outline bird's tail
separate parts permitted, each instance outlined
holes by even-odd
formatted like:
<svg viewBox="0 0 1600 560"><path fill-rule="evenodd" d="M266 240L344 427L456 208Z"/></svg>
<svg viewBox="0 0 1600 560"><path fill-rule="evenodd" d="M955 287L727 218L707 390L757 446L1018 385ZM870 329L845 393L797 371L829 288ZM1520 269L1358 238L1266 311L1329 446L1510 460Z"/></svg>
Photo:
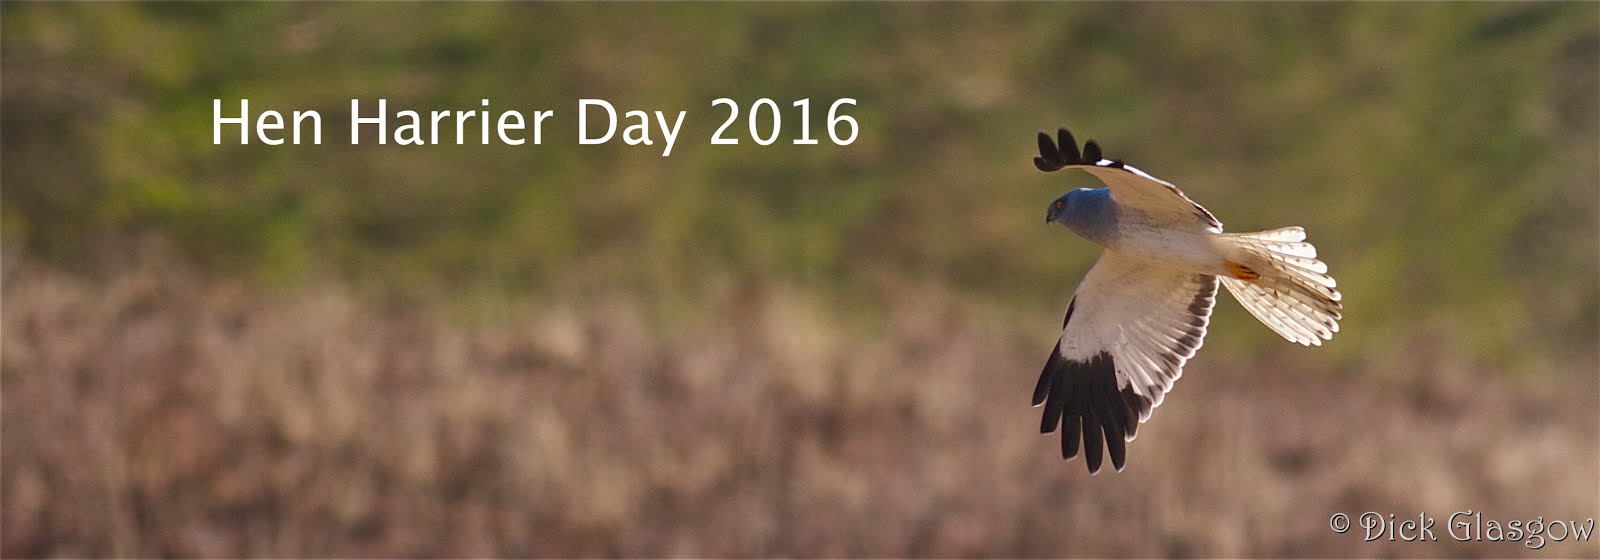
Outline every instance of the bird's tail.
<svg viewBox="0 0 1600 560"><path fill-rule="evenodd" d="M1230 275L1222 276L1222 283L1247 310L1264 324L1286 339L1305 345L1319 345L1338 331L1341 317L1341 295L1334 279L1327 274L1328 266L1316 258L1316 247L1306 242L1303 228L1296 226L1260 232L1225 234L1220 236Z"/></svg>

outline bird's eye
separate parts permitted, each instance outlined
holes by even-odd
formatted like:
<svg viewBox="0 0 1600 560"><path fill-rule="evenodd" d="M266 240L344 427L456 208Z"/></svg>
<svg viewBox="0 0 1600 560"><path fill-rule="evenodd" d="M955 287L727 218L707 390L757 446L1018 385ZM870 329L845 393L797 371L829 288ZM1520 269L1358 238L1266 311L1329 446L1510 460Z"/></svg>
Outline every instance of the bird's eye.
<svg viewBox="0 0 1600 560"><path fill-rule="evenodd" d="M1058 200L1054 202L1054 207L1057 209L1061 209L1065 206L1063 202Z"/></svg>

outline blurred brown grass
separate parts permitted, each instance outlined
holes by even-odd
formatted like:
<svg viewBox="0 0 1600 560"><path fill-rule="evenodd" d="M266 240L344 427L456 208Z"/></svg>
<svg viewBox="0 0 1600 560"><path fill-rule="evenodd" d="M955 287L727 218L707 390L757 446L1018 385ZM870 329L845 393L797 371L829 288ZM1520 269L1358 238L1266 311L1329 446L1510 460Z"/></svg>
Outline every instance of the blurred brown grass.
<svg viewBox="0 0 1600 560"><path fill-rule="evenodd" d="M1417 346L1403 376L1366 371L1319 371L1314 351L1284 353L1261 363L1227 363L1201 354L1132 447L1127 471L1088 477L1080 463L1061 463L1054 438L1041 438L1027 397L1053 329L1047 324L1013 324L1002 315L931 288L905 292L878 325L850 325L850 312L776 285L728 282L687 323L652 320L647 302L628 294L526 300L464 315L433 301L365 301L333 282L276 295L211 278L174 256L142 255L123 273L98 279L53 268L12 252L4 267L3 443L0 465L4 556L941 556L1596 556L1596 543L1552 543L1537 552L1516 543L1368 543L1327 529L1334 512L1427 512L1442 518L1467 507L1499 519L1593 517L1596 513L1596 392L1572 389L1575 371L1515 375L1456 360L1446 350Z"/></svg>

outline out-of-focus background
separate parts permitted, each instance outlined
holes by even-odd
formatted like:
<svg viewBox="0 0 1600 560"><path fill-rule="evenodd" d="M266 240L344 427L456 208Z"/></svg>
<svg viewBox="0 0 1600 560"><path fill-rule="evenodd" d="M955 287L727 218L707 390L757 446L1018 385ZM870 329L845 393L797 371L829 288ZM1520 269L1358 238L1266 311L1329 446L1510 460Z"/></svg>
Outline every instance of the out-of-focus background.
<svg viewBox="0 0 1600 560"><path fill-rule="evenodd" d="M1597 343L1600 338L1600 4L568 4L5 4L2 9L3 357L0 361L0 552L7 556L1597 556L1600 545L1456 542L1444 531L1448 514L1469 508L1495 520L1582 520L1600 515ZM1343 331L1324 348L1281 341L1223 296L1205 347L1130 448L1127 470L1088 477L1081 462L1063 463L1027 401L1071 293L1099 250L1040 219L1050 199L1093 178L1035 171L1034 132L1061 125L1185 189L1235 231L1305 225L1346 294ZM348 99L414 109L556 109L543 146L348 146ZM689 110L676 148L577 145L574 112L580 97L606 98L622 109ZM325 126L322 146L211 145L212 98L264 108L320 110ZM786 111L784 139L772 146L711 146L716 98L773 99ZM1440 543L1373 542L1328 529L1333 513L1437 516ZM827 144L824 111L838 97L858 98L859 140L845 148ZM811 98L814 146L790 146L799 98Z"/></svg>

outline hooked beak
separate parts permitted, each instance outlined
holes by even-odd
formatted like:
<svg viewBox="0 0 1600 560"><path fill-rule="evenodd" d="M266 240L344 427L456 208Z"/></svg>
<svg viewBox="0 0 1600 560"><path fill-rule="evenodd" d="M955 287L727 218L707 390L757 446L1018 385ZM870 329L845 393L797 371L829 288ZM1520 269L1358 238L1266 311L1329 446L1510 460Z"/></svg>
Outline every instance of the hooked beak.
<svg viewBox="0 0 1600 560"><path fill-rule="evenodd" d="M1049 224L1053 222L1056 216L1055 210L1051 209L1053 210L1048 211L1045 219L1045 223Z"/></svg>

